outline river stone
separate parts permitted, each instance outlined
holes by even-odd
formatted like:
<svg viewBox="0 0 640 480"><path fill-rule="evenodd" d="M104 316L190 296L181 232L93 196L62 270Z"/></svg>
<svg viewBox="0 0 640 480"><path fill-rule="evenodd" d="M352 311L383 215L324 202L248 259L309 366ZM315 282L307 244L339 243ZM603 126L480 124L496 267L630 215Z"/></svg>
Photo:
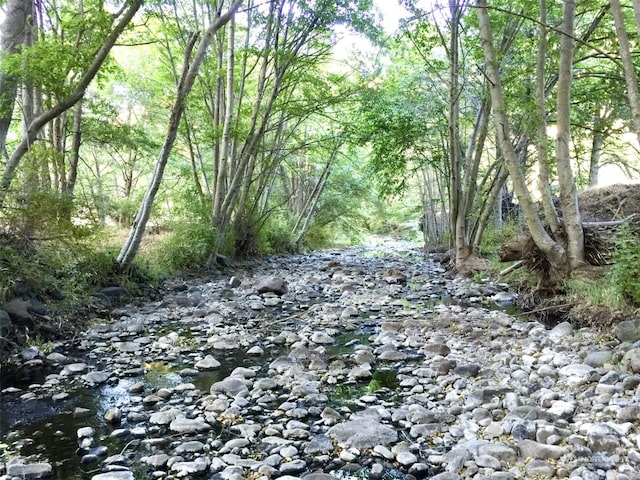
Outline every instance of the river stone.
<svg viewBox="0 0 640 480"><path fill-rule="evenodd" d="M262 356L264 354L264 350L259 346L258 347L257 345L252 347L245 353L248 355L258 356Z"/></svg>
<svg viewBox="0 0 640 480"><path fill-rule="evenodd" d="M284 476L285 475L293 475L298 474L303 472L307 470L307 465L305 461L300 459L290 461L281 464L279 468L280 473Z"/></svg>
<svg viewBox="0 0 640 480"><path fill-rule="evenodd" d="M613 356L613 352L606 350L591 352L584 358L584 363L592 367L597 368L601 367L612 360Z"/></svg>
<svg viewBox="0 0 640 480"><path fill-rule="evenodd" d="M196 419L189 419L179 414L169 425L169 429L174 432L184 434L190 434L207 431L211 429L211 425L207 423L203 420L198 418Z"/></svg>
<svg viewBox="0 0 640 480"><path fill-rule="evenodd" d="M446 344L442 343L427 343L422 349L424 353L425 353L427 357L436 356L440 356L445 357L450 354L451 350Z"/></svg>
<svg viewBox="0 0 640 480"><path fill-rule="evenodd" d="M323 453L328 453L333 452L334 446L329 437L325 435L317 435L313 437L307 442L304 449L304 453L308 455L315 455Z"/></svg>
<svg viewBox="0 0 640 480"><path fill-rule="evenodd" d="M549 338L554 342L558 342L564 338L570 336L573 331L573 325L569 322L565 321L557 325L552 329L548 333Z"/></svg>
<svg viewBox="0 0 640 480"><path fill-rule="evenodd" d="M634 422L640 420L640 405L634 404L623 408L618 411L617 415L617 419L622 422Z"/></svg>
<svg viewBox="0 0 640 480"><path fill-rule="evenodd" d="M640 373L640 349L635 348L626 352L623 357L621 361L621 365L627 368L634 373Z"/></svg>
<svg viewBox="0 0 640 480"><path fill-rule="evenodd" d="M104 417L105 421L108 423L116 425L120 423L122 414L120 408L116 407L111 407L105 412Z"/></svg>
<svg viewBox="0 0 640 480"><path fill-rule="evenodd" d="M70 375L75 375L83 373L88 370L88 364L81 362L69 364L62 369L61 375L65 376Z"/></svg>
<svg viewBox="0 0 640 480"><path fill-rule="evenodd" d="M558 459L569 452L568 448L552 445L541 444L532 440L525 440L518 441L518 447L522 457L529 457L535 459Z"/></svg>
<svg viewBox="0 0 640 480"><path fill-rule="evenodd" d="M217 393L223 393L230 397L234 397L243 392L248 391L248 388L246 384L246 380L236 377L228 377L224 379L213 384L210 388L210 392L213 396Z"/></svg>
<svg viewBox="0 0 640 480"><path fill-rule="evenodd" d="M134 476L133 472L126 470L117 470L119 471L114 471L100 474L92 476L90 480L135 480L135 476Z"/></svg>
<svg viewBox="0 0 640 480"><path fill-rule="evenodd" d="M85 382L91 386L96 386L104 383L111 377L111 373L107 371L94 371L86 374L81 377Z"/></svg>
<svg viewBox="0 0 640 480"><path fill-rule="evenodd" d="M78 439L89 438L94 436L95 432L94 428L90 427L82 427L78 429L77 430L77 437Z"/></svg>
<svg viewBox="0 0 640 480"><path fill-rule="evenodd" d="M201 371L208 371L216 369L221 366L220 362L215 359L212 355L207 355L207 356L195 363L195 368Z"/></svg>
<svg viewBox="0 0 640 480"><path fill-rule="evenodd" d="M512 463L516 461L517 457L516 451L512 448L506 445L499 443L487 443L481 444L478 448L478 455L488 455L493 457L505 463Z"/></svg>
<svg viewBox="0 0 640 480"><path fill-rule="evenodd" d="M53 468L51 464L47 463L34 463L28 464L22 463L21 458L19 461L11 462L11 461L7 463L6 468L7 474L11 477L16 477L22 480L28 480L48 478L53 475Z"/></svg>
<svg viewBox="0 0 640 480"><path fill-rule="evenodd" d="M445 454L442 458L442 463L446 465L446 470L451 472L459 471L463 467L464 463L472 457L471 453L468 449L464 448L454 448Z"/></svg>
<svg viewBox="0 0 640 480"><path fill-rule="evenodd" d="M614 333L617 338L622 342L627 342L632 343L640 340L640 318L636 319L624 321L617 324L614 328Z"/></svg>
<svg viewBox="0 0 640 480"><path fill-rule="evenodd" d="M121 352L126 353L134 353L140 350L141 349L141 345L136 342L116 342L112 345Z"/></svg>
<svg viewBox="0 0 640 480"><path fill-rule="evenodd" d="M526 464L526 471L527 475L531 478L554 478L555 470L554 466L547 462L543 460L533 460Z"/></svg>
<svg viewBox="0 0 640 480"><path fill-rule="evenodd" d="M203 451L205 446L202 442L194 440L195 441L190 441L182 443L175 449L176 454L181 455L185 453L192 453L199 452Z"/></svg>
<svg viewBox="0 0 640 480"><path fill-rule="evenodd" d="M154 412L149 419L149 423L156 425L169 425L172 421L176 419L181 412L178 408L171 408L166 410L162 410L158 412Z"/></svg>
<svg viewBox="0 0 640 480"><path fill-rule="evenodd" d="M331 344L335 342L335 339L331 336L324 332L314 332L311 337L311 342L318 344Z"/></svg>
<svg viewBox="0 0 640 480"><path fill-rule="evenodd" d="M401 451L396 455L396 459L398 463L404 466L408 466L412 465L416 463L418 459L417 458L414 454L408 451Z"/></svg>
<svg viewBox="0 0 640 480"><path fill-rule="evenodd" d="M496 458L490 455L483 454L485 455L480 455L475 458L475 463L479 466L485 468L490 468L494 470L499 470L501 467L501 462Z"/></svg>
<svg viewBox="0 0 640 480"><path fill-rule="evenodd" d="M164 454L159 454L142 457L140 461L145 464L155 469L163 468L167 463L169 459L169 455L162 453Z"/></svg>
<svg viewBox="0 0 640 480"><path fill-rule="evenodd" d="M266 278L260 279L256 286L256 290L259 294L268 293L274 293L279 296L285 295L288 291L287 285L285 280L281 277L272 276Z"/></svg>
<svg viewBox="0 0 640 480"><path fill-rule="evenodd" d="M340 424L335 425L328 430L327 434L340 444L348 448L352 447L359 448L372 448L378 445L388 445L396 441L398 436L396 430L390 426L382 424L372 418L368 419L363 419L350 420Z"/></svg>
<svg viewBox="0 0 640 480"><path fill-rule="evenodd" d="M199 457L193 461L183 462L179 462L173 463L170 467L171 471L176 472L177 477L184 477L190 474L198 475L202 474L206 472L209 466L209 462L207 457Z"/></svg>

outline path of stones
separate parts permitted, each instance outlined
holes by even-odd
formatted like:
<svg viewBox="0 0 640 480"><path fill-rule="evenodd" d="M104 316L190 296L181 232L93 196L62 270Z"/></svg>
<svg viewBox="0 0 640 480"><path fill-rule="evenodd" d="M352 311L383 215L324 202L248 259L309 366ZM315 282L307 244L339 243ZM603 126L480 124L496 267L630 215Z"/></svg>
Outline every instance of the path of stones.
<svg viewBox="0 0 640 480"><path fill-rule="evenodd" d="M93 472L76 477L97 480L128 480L136 478L329 480L333 478L530 479L557 478L625 480L639 479L640 459L640 337L638 325L625 321L609 336L563 323L550 330L531 319L488 308L493 300L509 300L505 287L450 278L417 248L390 244L269 259L235 267L212 279L176 284L162 301L113 311L114 321L93 326L83 337L75 358L63 350L29 359L59 366L43 383L20 391L9 388L2 393L24 404L45 399L61 402L73 397L74 389L89 387L101 399L100 408L88 414L100 419L96 429L81 415L72 431L55 433L79 452L73 461ZM56 466L43 446L38 457L17 456L4 464L1 480L43 478L56 475ZM17 431L4 440L7 451L19 452L19 442L28 443ZM454 301L436 302L445 294ZM164 387L152 378L164 378ZM105 391L123 391L110 397Z"/></svg>

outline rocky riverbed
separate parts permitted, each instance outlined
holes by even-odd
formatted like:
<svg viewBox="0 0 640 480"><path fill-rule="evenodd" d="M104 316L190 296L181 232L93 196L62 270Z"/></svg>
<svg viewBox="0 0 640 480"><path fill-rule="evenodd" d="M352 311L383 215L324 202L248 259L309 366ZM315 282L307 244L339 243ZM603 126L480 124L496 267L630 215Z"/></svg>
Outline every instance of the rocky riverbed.
<svg viewBox="0 0 640 480"><path fill-rule="evenodd" d="M20 372L2 392L0 480L49 478L107 480L158 479L235 479L329 480L333 478L408 479L640 479L640 322L624 322L608 335L562 323L550 329L525 316L514 316L499 308L514 298L503 285L451 278L416 246L389 243L271 259L231 267L223 274L191 282L174 282L162 301L113 310L111 321L96 323L77 341L24 350Z"/></svg>

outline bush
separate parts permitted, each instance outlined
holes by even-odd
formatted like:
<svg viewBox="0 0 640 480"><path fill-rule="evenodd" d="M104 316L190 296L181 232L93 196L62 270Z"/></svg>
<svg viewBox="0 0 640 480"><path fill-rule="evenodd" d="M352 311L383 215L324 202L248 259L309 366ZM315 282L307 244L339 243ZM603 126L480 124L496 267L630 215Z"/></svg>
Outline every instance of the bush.
<svg viewBox="0 0 640 480"><path fill-rule="evenodd" d="M612 258L614 263L609 274L609 278L615 289L628 301L635 305L640 305L640 241L637 235L632 232L628 225L624 225L621 229L616 240L616 247L613 253Z"/></svg>
<svg viewBox="0 0 640 480"><path fill-rule="evenodd" d="M182 271L191 269L199 270L208 265L216 244L216 232L208 220L194 221L183 220L173 223L170 227L170 234L166 239L149 253L148 258L154 269L160 269L162 276L170 275Z"/></svg>

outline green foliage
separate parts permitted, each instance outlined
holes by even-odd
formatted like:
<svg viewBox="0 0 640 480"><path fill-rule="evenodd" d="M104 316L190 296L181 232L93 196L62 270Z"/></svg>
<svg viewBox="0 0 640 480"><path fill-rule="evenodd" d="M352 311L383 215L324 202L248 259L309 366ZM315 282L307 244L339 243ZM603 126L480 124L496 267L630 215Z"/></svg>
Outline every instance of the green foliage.
<svg viewBox="0 0 640 480"><path fill-rule="evenodd" d="M207 218L197 222L182 220L174 222L170 225L170 234L165 240L151 251L148 256L150 263L157 268L161 268L164 276L190 269L199 270L207 266L215 247L216 233Z"/></svg>
<svg viewBox="0 0 640 480"><path fill-rule="evenodd" d="M291 227L282 219L272 215L260 230L260 240L259 249L260 253L268 253L279 254L294 252L293 240L291 234Z"/></svg>
<svg viewBox="0 0 640 480"><path fill-rule="evenodd" d="M632 232L628 225L625 224L621 229L616 241L616 248L613 254L613 259L614 263L609 274L609 278L616 291L632 304L637 306L640 305L640 240L635 232Z"/></svg>
<svg viewBox="0 0 640 480"><path fill-rule="evenodd" d="M158 273L164 276L190 269L199 270L207 266L215 250L217 238L217 231L211 226L209 207L208 202L191 189L181 191L181 195L176 197L176 204L172 211L174 220L168 223L167 228L169 232L167 238L151 249L147 257L153 269L162 269Z"/></svg>

